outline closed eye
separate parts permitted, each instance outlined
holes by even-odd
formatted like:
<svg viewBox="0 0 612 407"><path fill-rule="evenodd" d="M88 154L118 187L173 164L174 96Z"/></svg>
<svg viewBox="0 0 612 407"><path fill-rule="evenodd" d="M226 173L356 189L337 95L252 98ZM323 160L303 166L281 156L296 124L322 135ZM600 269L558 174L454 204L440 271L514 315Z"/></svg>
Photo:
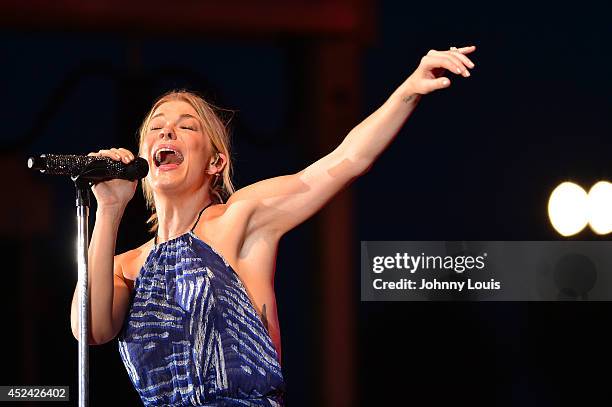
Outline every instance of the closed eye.
<svg viewBox="0 0 612 407"><path fill-rule="evenodd" d="M181 129L186 129L194 131L195 129L194 127L188 126L181 126Z"/></svg>

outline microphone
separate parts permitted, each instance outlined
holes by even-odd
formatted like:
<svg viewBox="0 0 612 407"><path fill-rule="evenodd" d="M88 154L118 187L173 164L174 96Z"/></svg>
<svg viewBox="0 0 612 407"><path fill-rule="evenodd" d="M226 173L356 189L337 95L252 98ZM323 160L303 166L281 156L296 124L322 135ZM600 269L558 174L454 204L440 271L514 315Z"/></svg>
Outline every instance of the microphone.
<svg viewBox="0 0 612 407"><path fill-rule="evenodd" d="M113 179L122 179L132 181L140 179L145 177L149 170L148 162L145 159L138 157L128 164L105 157L74 155L44 154L37 157L29 157L27 163L28 168L39 171L44 174L53 175L63 175L95 183L101 182Z"/></svg>

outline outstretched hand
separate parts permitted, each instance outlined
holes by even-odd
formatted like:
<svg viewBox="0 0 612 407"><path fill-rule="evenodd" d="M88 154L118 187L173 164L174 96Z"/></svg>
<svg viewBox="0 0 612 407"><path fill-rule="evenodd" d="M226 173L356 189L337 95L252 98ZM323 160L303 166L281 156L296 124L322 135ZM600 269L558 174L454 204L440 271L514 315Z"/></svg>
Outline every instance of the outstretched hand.
<svg viewBox="0 0 612 407"><path fill-rule="evenodd" d="M452 47L447 51L430 50L422 59L418 67L403 84L403 85L413 93L424 95L439 89L449 87L451 82L449 78L444 76L445 70L464 77L470 77L469 69L474 68L474 64L466 55L475 51L476 46L469 46L467 47L458 48Z"/></svg>

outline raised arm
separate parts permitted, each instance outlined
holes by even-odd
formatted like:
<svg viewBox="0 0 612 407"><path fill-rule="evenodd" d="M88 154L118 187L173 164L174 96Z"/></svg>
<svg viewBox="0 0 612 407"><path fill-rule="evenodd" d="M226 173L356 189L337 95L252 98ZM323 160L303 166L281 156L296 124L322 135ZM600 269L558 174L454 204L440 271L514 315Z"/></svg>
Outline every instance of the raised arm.
<svg viewBox="0 0 612 407"><path fill-rule="evenodd" d="M89 274L88 285L90 304L90 319L89 344L102 344L111 340L116 336L122 325L129 302L129 289L123 278L120 256L114 257L117 232L125 207L135 192L136 182L120 180L114 180L97 184L93 188L94 194L98 203L94 228L89 246L88 257L88 270ZM71 309L71 326L73 334L78 341L79 337L78 283L73 298ZM118 160L116 153L126 157L125 163L134 159L133 155L125 149L114 149L112 150L103 150L92 155L104 155Z"/></svg>
<svg viewBox="0 0 612 407"><path fill-rule="evenodd" d="M262 232L275 235L279 237L313 215L338 192L351 183L354 179L368 171L378 157L393 140L418 103L422 95L450 86L450 79L442 75L446 71L466 77L471 76L468 69L475 66L466 55L476 50L473 46L445 51L430 50L422 59L418 67L393 93L381 107L350 131L340 145L330 153L298 173L264 180L248 186L234 193L228 201L228 205L242 201L251 202L248 206L253 208L247 233Z"/></svg>

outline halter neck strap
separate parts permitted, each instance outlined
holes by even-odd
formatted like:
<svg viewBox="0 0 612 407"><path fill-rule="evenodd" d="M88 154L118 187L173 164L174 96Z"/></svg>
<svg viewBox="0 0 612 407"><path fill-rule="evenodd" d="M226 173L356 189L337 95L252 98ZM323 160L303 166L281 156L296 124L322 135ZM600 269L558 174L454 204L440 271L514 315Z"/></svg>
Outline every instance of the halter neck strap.
<svg viewBox="0 0 612 407"><path fill-rule="evenodd" d="M190 230L190 232L193 232L199 221L204 210L208 208L209 206L213 204L213 201L210 202L210 203L203 208L201 209L193 226ZM157 246L158 236L158 235L156 232L154 239L154 245Z"/></svg>
<svg viewBox="0 0 612 407"><path fill-rule="evenodd" d="M213 203L211 200L211 202L202 209L201 209L195 222L193 226L190 230L190 232L193 232L199 221L204 210L208 208Z"/></svg>

